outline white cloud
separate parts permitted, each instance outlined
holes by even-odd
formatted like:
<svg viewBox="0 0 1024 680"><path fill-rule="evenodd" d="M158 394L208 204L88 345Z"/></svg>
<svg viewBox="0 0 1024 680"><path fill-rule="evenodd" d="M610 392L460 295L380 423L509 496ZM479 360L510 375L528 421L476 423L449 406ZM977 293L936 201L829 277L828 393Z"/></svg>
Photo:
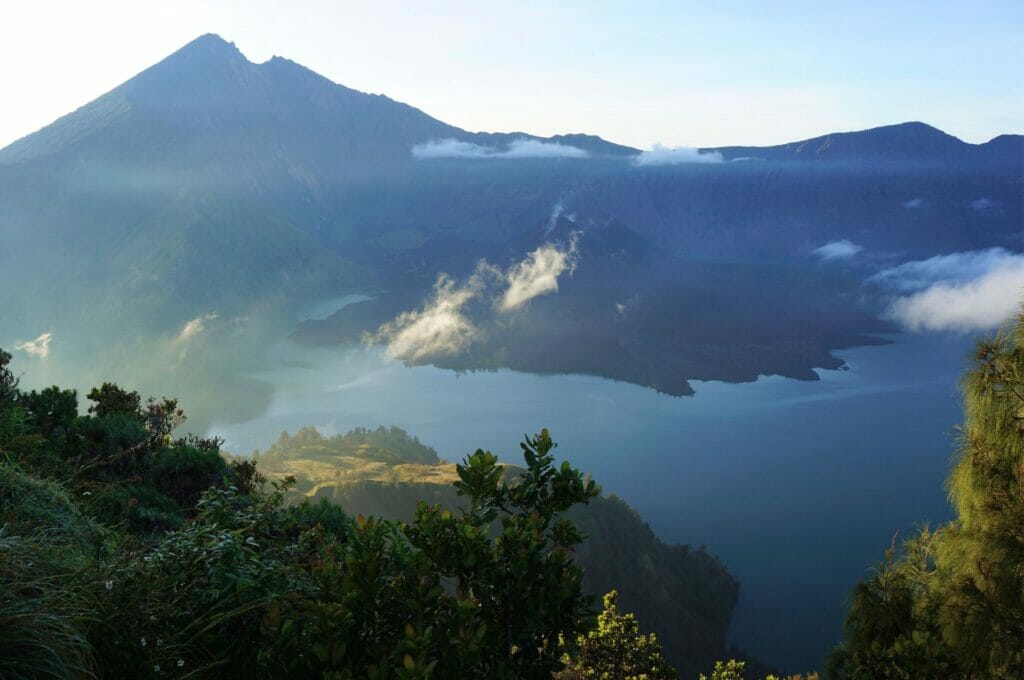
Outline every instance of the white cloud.
<svg viewBox="0 0 1024 680"><path fill-rule="evenodd" d="M965 283L978 279L992 270L1010 266L1024 258L1024 256L997 247L985 250L960 252L936 256L923 260L912 261L880 271L868 279L869 282L902 292L918 291L937 283Z"/></svg>
<svg viewBox="0 0 1024 680"><path fill-rule="evenodd" d="M999 248L986 251L953 254L905 264L877 275L873 279L891 284L898 289L917 291L896 299L889 307L886 315L912 330L942 330L969 331L993 328L1006 321L1018 311L1024 295L1024 255L1007 253ZM962 270L955 267L958 262L963 264ZM900 270L907 278L895 275Z"/></svg>
<svg viewBox="0 0 1024 680"><path fill-rule="evenodd" d="M544 234L546 238L554 229L557 223L558 218L565 212L565 205L563 200L559 199L553 207L546 225Z"/></svg>
<svg viewBox="0 0 1024 680"><path fill-rule="evenodd" d="M31 356L35 356L42 360L47 358L50 350L49 346L53 336L52 332L46 332L37 337L36 339L19 343L15 345L15 349L23 351Z"/></svg>
<svg viewBox="0 0 1024 680"><path fill-rule="evenodd" d="M568 247L547 243L528 254L525 259L513 265L506 271L481 260L465 285L460 286L446 274L441 274L435 284L433 294L421 309L403 312L372 334L365 334L364 341L368 344L384 344L389 356L409 362L416 362L433 357L458 353L483 336L483 332L466 312L466 308L478 300L484 302L476 306L478 320L487 322L487 315L510 312L521 308L534 298L558 290L558 278L566 271L572 272L578 260L578 232L574 232Z"/></svg>
<svg viewBox="0 0 1024 680"><path fill-rule="evenodd" d="M566 213L567 206L564 198L560 198L553 206L544 229L544 235L546 239L554 230L557 225L559 219L563 217L571 223L575 225L577 217L575 213Z"/></svg>
<svg viewBox="0 0 1024 680"><path fill-rule="evenodd" d="M920 207L924 202L922 198L914 198L903 203L902 206L907 209L916 209Z"/></svg>
<svg viewBox="0 0 1024 680"><path fill-rule="evenodd" d="M852 242L846 239L842 239L829 242L813 250L812 253L824 260L830 260L848 258L852 257L863 250L863 246Z"/></svg>
<svg viewBox="0 0 1024 680"><path fill-rule="evenodd" d="M449 158L484 158L493 152L482 146L449 138L450 139L433 140L420 144L414 145L411 150L414 157L420 159Z"/></svg>
<svg viewBox="0 0 1024 680"><path fill-rule="evenodd" d="M177 337L177 342L184 342L201 333L205 330L205 321L211 321L217 319L218 315L214 312L193 319L187 322L182 329Z"/></svg>
<svg viewBox="0 0 1024 680"><path fill-rule="evenodd" d="M203 318L195 318L186 323L179 335L178 339L183 341L188 339L204 330Z"/></svg>
<svg viewBox="0 0 1024 680"><path fill-rule="evenodd" d="M558 277L567 270L571 272L575 269L577 254L578 232L574 232L568 249L561 249L553 244L546 244L530 253L526 259L510 268L506 275L508 286L498 307L502 311L511 311L521 307L534 298L558 290Z"/></svg>
<svg viewBox="0 0 1024 680"><path fill-rule="evenodd" d="M547 142L530 139L518 139L511 141L505 149L480 145L451 138L433 140L413 146L411 150L413 156L418 159L459 158L492 159L557 158L585 158L589 156L588 152L579 148L554 142Z"/></svg>
<svg viewBox="0 0 1024 680"><path fill-rule="evenodd" d="M718 151L702 152L698 148L686 147L666 147L656 143L650 150L642 152L633 159L634 164L640 166L672 165L690 163L719 163L724 161L722 156Z"/></svg>
<svg viewBox="0 0 1024 680"><path fill-rule="evenodd" d="M994 202L990 199L983 197L970 202L970 207L976 210L981 211L986 210L994 206Z"/></svg>
<svg viewBox="0 0 1024 680"><path fill-rule="evenodd" d="M589 156L588 152L583 149L560 143L526 139L519 139L510 143L506 151L498 153L498 157L509 158L585 158Z"/></svg>
<svg viewBox="0 0 1024 680"><path fill-rule="evenodd" d="M406 361L415 361L439 355L454 354L465 348L480 335L479 331L463 312L463 307L481 292L488 269L485 263L481 264L465 286L459 287L445 274L441 274L435 283L433 296L421 310L403 312L392 321L382 325L374 335L364 338L370 344L384 343L389 356Z"/></svg>
<svg viewBox="0 0 1024 680"><path fill-rule="evenodd" d="M615 302L615 308L618 314L622 318L624 318L631 313L634 308L638 306L640 299L638 292L623 302Z"/></svg>

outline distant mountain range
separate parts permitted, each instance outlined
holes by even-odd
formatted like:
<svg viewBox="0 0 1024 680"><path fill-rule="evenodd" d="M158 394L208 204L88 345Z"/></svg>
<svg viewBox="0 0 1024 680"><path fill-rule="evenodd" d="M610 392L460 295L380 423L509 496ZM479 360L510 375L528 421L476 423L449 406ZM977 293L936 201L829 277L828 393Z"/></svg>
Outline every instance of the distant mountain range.
<svg viewBox="0 0 1024 680"><path fill-rule="evenodd" d="M411 361L465 370L510 367L525 371L590 373L635 382L675 394L689 394L692 379L751 380L766 372L814 380L814 367L839 367L832 349L865 343L894 326L877 318L885 303L861 284L878 267L941 253L992 247L1021 250L1024 137L1006 134L981 145L968 144L919 122L837 134L779 146L703 148L699 164L682 155L636 163L641 151L581 133L544 138L523 133L470 133L387 97L356 92L281 57L256 65L217 35L205 35L92 102L0 151L0 346L11 347L50 332L47 358L31 373L40 380L84 385L99 376L174 388L191 399L189 411L207 417L241 418L259 411L272 388L246 377L267 344L292 334L304 344L353 345L395 316L424 306L440 273L464 282L482 257L507 274L544 243L564 250L578 238L573 270L513 315L494 317L484 301L466 312L479 333L465 351L421 355ZM301 305L354 291L374 297L327 319L295 325ZM813 250L835 239L855 242L861 257L823 264ZM204 393L235 393L229 403L205 403Z"/></svg>
<svg viewBox="0 0 1024 680"><path fill-rule="evenodd" d="M929 125L919 122L908 122L861 131L834 133L810 139L769 147L749 147L733 146L703 150L720 152L725 159L750 158L784 161L788 160L803 161L912 161L923 162L1021 164L1024 160L1024 135L1001 135L983 144L970 144Z"/></svg>
<svg viewBox="0 0 1024 680"><path fill-rule="evenodd" d="M411 146L431 140L450 139L501 150L517 139L572 146L595 156L635 156L641 151L586 134L567 134L544 138L521 132L497 133L470 132L435 119L415 108L381 95L367 94L339 85L292 61L276 56L263 64L250 63L236 47L215 34L206 34L94 101L0 150L0 163L11 165L60 155L67 159L118 159L142 152L161 151L161 164L175 158L182 162L197 161L185 149L200 146L205 157L222 155L250 157L258 151L278 152L281 159L324 167L409 160ZM928 160L1020 163L1024 152L1024 135L1002 135L982 145L969 144L923 123L912 122L855 132L836 133L782 145L765 147L708 147L700 151L721 153L725 159L756 158L771 160Z"/></svg>

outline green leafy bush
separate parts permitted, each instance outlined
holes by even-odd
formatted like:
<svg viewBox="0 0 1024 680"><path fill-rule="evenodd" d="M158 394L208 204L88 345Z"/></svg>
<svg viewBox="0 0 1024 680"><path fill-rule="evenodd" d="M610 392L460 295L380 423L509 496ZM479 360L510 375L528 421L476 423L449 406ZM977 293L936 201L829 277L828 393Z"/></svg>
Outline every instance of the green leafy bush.
<svg viewBox="0 0 1024 680"><path fill-rule="evenodd" d="M665 660L655 634L641 634L638 623L632 614L620 614L617 605L617 593L612 591L604 596L604 608L597 618L597 627L576 638L576 650L572 655L566 654L563 660L569 668L564 677L585 680L667 680L677 677L676 672Z"/></svg>
<svg viewBox="0 0 1024 680"><path fill-rule="evenodd" d="M204 491L211 486L219 486L229 473L228 465L217 449L192 446L184 442L177 442L173 445L163 449L153 455L146 473L147 480L161 493L171 498L182 508L190 508L195 506Z"/></svg>
<svg viewBox="0 0 1024 680"><path fill-rule="evenodd" d="M562 668L560 639L574 639L590 625L591 614L571 552L582 536L563 513L597 495L597 487L566 463L555 467L550 436L545 431L523 443L524 473L507 481L494 455L479 450L457 466L457 491L467 499L463 510L420 504L411 523L350 517L327 501L286 504L291 481L265 483L253 464L227 463L218 451L220 441L190 437L171 439L171 430L184 419L174 400L142 402L138 395L109 383L89 394L96 404L88 416L71 415L74 393L54 388L25 396L15 390L3 412L0 446L0 670L2 677L146 677L229 674L240 677L542 677ZM414 446L396 432L384 430L356 435L394 437Z"/></svg>

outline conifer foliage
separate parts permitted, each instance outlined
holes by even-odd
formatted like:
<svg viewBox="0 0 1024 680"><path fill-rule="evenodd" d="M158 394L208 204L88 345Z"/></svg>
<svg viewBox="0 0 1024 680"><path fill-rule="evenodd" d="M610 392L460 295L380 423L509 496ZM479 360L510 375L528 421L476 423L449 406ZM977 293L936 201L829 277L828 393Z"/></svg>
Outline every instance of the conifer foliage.
<svg viewBox="0 0 1024 680"><path fill-rule="evenodd" d="M834 675L844 678L1024 678L1024 312L1011 327L978 343L963 383L964 422L960 429L958 452L947 485L956 519L934 530L925 529L899 547L892 545L883 564L854 591L847 622L848 638L834 653L831 664Z"/></svg>

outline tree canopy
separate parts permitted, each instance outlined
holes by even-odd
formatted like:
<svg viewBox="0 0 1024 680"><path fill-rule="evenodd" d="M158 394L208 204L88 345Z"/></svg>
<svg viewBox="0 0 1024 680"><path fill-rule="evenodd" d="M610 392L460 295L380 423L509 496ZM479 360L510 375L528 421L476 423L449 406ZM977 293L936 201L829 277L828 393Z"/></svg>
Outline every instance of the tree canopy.
<svg viewBox="0 0 1024 680"><path fill-rule="evenodd" d="M840 678L1024 678L1024 317L1022 313L1013 325L978 343L961 385L965 418L958 434L958 452L946 485L956 518L935 529L926 528L899 546L894 539L883 564L854 590L847 622L847 640L832 654L832 672Z"/></svg>
<svg viewBox="0 0 1024 680"><path fill-rule="evenodd" d="M76 391L53 388L21 393L12 375L4 372L5 397L0 438L0 677L153 677L226 672L248 677L547 677L562 668L565 645L590 627L593 613L572 550L583 537L563 513L597 496L598 487L567 463L555 465L552 439L546 430L523 441L524 473L507 481L495 455L480 449L457 464L457 491L468 501L456 511L422 502L410 523L347 515L329 501L285 503L290 480L265 484L253 463L222 458L219 440L171 434L185 418L174 400L148 400L109 382L88 393L95 406L79 416ZM397 437L396 431L357 431L356 437Z"/></svg>

